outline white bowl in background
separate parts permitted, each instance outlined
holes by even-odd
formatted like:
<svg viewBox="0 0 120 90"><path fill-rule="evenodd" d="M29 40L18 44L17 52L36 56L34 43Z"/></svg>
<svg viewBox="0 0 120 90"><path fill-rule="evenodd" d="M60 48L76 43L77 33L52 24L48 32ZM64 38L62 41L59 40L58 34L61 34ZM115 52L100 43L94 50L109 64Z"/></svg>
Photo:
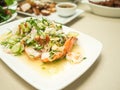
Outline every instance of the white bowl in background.
<svg viewBox="0 0 120 90"><path fill-rule="evenodd" d="M91 6L91 11L96 14L98 15L110 17L120 17L120 7L111 7L105 6L94 4L90 2L89 3L90 8ZM95 1L96 2L98 0L90 0L94 2ZM102 1L104 0L101 0ZM99 1L100 1L100 0L99 0Z"/></svg>
<svg viewBox="0 0 120 90"><path fill-rule="evenodd" d="M72 16L74 13L75 15L75 13L77 6L76 4L68 2L61 2L63 3L58 3L56 6L56 8L58 15L65 17Z"/></svg>

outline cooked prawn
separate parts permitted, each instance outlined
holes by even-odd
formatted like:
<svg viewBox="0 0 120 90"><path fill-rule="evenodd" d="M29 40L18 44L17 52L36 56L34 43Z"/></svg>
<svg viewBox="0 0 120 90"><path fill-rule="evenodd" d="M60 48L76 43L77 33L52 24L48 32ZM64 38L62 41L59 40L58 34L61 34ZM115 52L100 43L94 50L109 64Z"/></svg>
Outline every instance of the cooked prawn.
<svg viewBox="0 0 120 90"><path fill-rule="evenodd" d="M25 47L25 52L27 56L31 59L36 59L40 58L41 54L41 53L35 50L31 47Z"/></svg>
<svg viewBox="0 0 120 90"><path fill-rule="evenodd" d="M42 62L51 62L65 56L69 51L70 53L70 51L75 43L77 39L76 37L72 37L68 39L67 39L64 45L63 46L63 51L59 52L54 55L52 59L48 58L41 59Z"/></svg>
<svg viewBox="0 0 120 90"><path fill-rule="evenodd" d="M68 52L66 56L66 58L69 62L74 63L78 63L83 60L83 57L80 52Z"/></svg>

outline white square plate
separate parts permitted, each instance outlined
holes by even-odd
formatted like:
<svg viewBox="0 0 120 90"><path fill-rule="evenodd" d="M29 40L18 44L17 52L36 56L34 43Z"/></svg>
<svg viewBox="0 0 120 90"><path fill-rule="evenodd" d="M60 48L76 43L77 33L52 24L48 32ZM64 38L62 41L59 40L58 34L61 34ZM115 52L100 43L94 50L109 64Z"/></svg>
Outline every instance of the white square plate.
<svg viewBox="0 0 120 90"><path fill-rule="evenodd" d="M33 70L30 66L23 63L21 59L16 56L11 55L4 52L2 48L0 46L0 56L1 60L5 63L16 73L27 82L33 86L37 89L44 90L59 90L65 87L72 82L82 75L86 70L90 68L91 65L95 62L97 58L100 54L101 53L102 45L100 42L93 38L87 35L77 31L65 26L63 26L64 31L67 33L71 31L77 32L81 35L78 36L78 42L77 42L80 47L84 50L84 56L87 58L80 63L76 64L70 64L64 68L63 69L61 72L56 74L52 76L45 77L39 74L38 73L37 71ZM20 19L22 20L18 20L2 26L1 25L0 30L1 30L0 35L9 30L14 30L14 29L18 24L27 19Z"/></svg>
<svg viewBox="0 0 120 90"><path fill-rule="evenodd" d="M62 17L57 14L57 12L53 13L52 14L48 16L44 16L45 17L46 17L55 21L56 22L63 24L66 24L74 19L83 13L84 11L80 9L77 9L74 15L67 17ZM18 13L29 16L36 17L38 18L42 16L43 17L42 15L35 16L37 15L33 14L27 13L21 11L17 11Z"/></svg>

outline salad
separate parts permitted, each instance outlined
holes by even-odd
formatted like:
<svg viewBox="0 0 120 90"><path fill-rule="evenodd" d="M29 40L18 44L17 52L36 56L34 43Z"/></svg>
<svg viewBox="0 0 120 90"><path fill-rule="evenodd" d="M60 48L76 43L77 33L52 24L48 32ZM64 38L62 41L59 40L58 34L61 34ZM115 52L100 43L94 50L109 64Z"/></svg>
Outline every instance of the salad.
<svg viewBox="0 0 120 90"><path fill-rule="evenodd" d="M15 10L11 9L8 8L9 5L13 4L14 0L1 0L0 3L0 23L4 22L5 21L6 21L11 18L12 14L15 13Z"/></svg>
<svg viewBox="0 0 120 90"><path fill-rule="evenodd" d="M70 60L75 63L80 61L79 59L81 58L81 54L77 52L73 52L71 51L75 44L76 44L77 40L78 33L74 32L70 32L66 34L66 33L63 32L62 25L58 23L53 22L55 21L48 20L44 18L40 19L32 18L30 18L25 21L19 24L15 32L11 31L5 34L4 33L4 38L2 39L0 43L4 48L6 52L11 54L18 55L26 54L30 59L37 60L41 60L41 62L52 62L56 60L60 59L64 57L69 60Z"/></svg>
<svg viewBox="0 0 120 90"><path fill-rule="evenodd" d="M4 8L0 6L0 23L1 23L11 18L12 14L15 13L15 10L9 9L8 8L4 9Z"/></svg>

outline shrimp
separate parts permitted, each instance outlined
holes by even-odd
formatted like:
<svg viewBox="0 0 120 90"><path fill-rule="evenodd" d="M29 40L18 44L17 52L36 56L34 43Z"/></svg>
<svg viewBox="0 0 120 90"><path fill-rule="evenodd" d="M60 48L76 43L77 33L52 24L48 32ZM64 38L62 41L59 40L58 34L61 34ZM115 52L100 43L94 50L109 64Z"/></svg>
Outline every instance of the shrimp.
<svg viewBox="0 0 120 90"><path fill-rule="evenodd" d="M83 59L83 57L80 52L68 52L66 56L66 58L69 62L74 63L78 63L82 61Z"/></svg>
<svg viewBox="0 0 120 90"><path fill-rule="evenodd" d="M51 62L58 59L64 57L69 51L70 53L70 51L75 43L77 39L76 37L71 37L67 39L63 46L63 51L59 52L54 55L52 59L48 58L41 59L42 62Z"/></svg>
<svg viewBox="0 0 120 90"><path fill-rule="evenodd" d="M41 53L35 50L31 47L25 47L25 52L27 56L31 59L35 59L34 60L39 58L41 55Z"/></svg>

